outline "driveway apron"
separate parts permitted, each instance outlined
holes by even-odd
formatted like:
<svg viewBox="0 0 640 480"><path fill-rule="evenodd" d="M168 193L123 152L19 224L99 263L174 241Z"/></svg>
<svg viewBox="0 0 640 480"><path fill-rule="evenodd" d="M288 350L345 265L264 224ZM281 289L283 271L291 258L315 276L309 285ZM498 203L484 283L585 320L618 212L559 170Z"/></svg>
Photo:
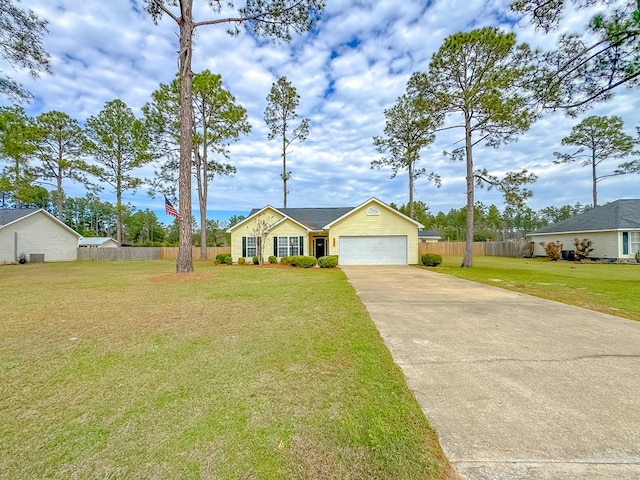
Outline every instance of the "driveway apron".
<svg viewBox="0 0 640 480"><path fill-rule="evenodd" d="M425 414L438 433L443 449L459 474L471 480L571 480L640 480L640 323L464 280L414 267L344 266L343 270L364 304L396 362L400 366Z"/></svg>

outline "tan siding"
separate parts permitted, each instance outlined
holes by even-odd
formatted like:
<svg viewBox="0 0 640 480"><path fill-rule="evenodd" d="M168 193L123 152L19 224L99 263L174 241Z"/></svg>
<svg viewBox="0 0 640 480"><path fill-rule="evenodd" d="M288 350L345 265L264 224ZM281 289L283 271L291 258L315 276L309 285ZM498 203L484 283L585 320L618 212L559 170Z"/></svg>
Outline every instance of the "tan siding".
<svg viewBox="0 0 640 480"><path fill-rule="evenodd" d="M274 254L273 249L273 238L279 236L291 236L304 237L303 246L303 255L310 255L309 242L309 236L307 230L296 223L287 219L272 230L269 235L267 241L267 246L264 252L266 257Z"/></svg>
<svg viewBox="0 0 640 480"><path fill-rule="evenodd" d="M261 220L266 221L270 226L285 217L280 213L268 207L265 211L241 225L236 229L231 232L231 256L236 263L242 255L242 237L251 237L256 236L255 231L256 227ZM269 234L264 252L267 257L273 253L273 237ZM269 249L269 245L271 245L271 250ZM272 243L268 244L270 240Z"/></svg>
<svg viewBox="0 0 640 480"><path fill-rule="evenodd" d="M372 201L364 205L360 208L332 226L329 236L329 255L339 255L339 236L367 236L390 235L406 235L408 239L407 247L408 251L408 263L413 264L418 264L418 229L417 225L384 206ZM380 215L367 215L367 211L370 206L376 207Z"/></svg>
<svg viewBox="0 0 640 480"><path fill-rule="evenodd" d="M594 249L590 256L594 258L618 258L622 257L622 246L621 235L617 232L583 232L578 234L574 233L564 234L554 234L536 235L530 237L534 244L534 256L545 256L546 254L539 242L553 242L560 241L563 245L562 250L576 250L573 241L576 237L581 240L586 238L592 241Z"/></svg>
<svg viewBox="0 0 640 480"><path fill-rule="evenodd" d="M0 230L0 263L9 263L14 261L14 232L18 232L18 244L17 251L18 255L24 253L28 261L30 254L45 254L45 261L67 261L76 260L77 256L78 239L79 237L40 211L20 220Z"/></svg>

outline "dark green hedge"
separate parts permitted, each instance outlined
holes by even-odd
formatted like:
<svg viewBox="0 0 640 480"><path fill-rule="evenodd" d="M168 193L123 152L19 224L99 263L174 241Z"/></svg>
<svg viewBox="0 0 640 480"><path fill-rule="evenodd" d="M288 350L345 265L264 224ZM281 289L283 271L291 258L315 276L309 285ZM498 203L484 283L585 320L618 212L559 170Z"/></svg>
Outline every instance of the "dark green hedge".
<svg viewBox="0 0 640 480"><path fill-rule="evenodd" d="M319 267L322 268L333 268L337 266L338 264L338 256L334 255L330 256L323 256L319 258L317 262Z"/></svg>
<svg viewBox="0 0 640 480"><path fill-rule="evenodd" d="M442 261L442 256L438 254L430 253L426 253L428 254L423 254L421 257L421 264L425 266L438 266Z"/></svg>

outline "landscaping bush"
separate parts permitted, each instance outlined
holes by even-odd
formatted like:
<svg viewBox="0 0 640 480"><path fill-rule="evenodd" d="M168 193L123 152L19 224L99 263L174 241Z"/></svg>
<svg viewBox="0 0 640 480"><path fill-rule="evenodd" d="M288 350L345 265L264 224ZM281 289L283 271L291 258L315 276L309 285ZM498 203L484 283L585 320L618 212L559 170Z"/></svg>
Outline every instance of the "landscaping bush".
<svg viewBox="0 0 640 480"><path fill-rule="evenodd" d="M229 257L230 259L231 257L232 256L228 253L220 253L222 254L217 254L215 260L216 264L221 264L225 263L225 258Z"/></svg>
<svg viewBox="0 0 640 480"><path fill-rule="evenodd" d="M559 261L562 257L562 248L563 244L558 241L556 242L547 242L549 243L541 242L539 243L544 249L548 257L553 261Z"/></svg>
<svg viewBox="0 0 640 480"><path fill-rule="evenodd" d="M426 253L421 256L421 261L422 265L427 266L437 266L442 263L442 256L438 254L430 253Z"/></svg>
<svg viewBox="0 0 640 480"><path fill-rule="evenodd" d="M284 265L289 265L289 257L285 256L280 258L280 263Z"/></svg>
<svg viewBox="0 0 640 480"><path fill-rule="evenodd" d="M637 263L640 263L640 251L639 251L635 253L635 259Z"/></svg>
<svg viewBox="0 0 640 480"><path fill-rule="evenodd" d="M259 265L259 260L258 256L253 256L252 259L253 264L255 265Z"/></svg>
<svg viewBox="0 0 640 480"><path fill-rule="evenodd" d="M276 264L277 262L277 257L272 255L268 257L268 262L271 264Z"/></svg>
<svg viewBox="0 0 640 480"><path fill-rule="evenodd" d="M238 260L238 264L240 265L244 265L246 263L246 259L244 257L240 257Z"/></svg>
<svg viewBox="0 0 640 480"><path fill-rule="evenodd" d="M593 250L594 248L592 247L593 243L592 241L586 238L580 240L576 237L573 241L573 243L576 248L574 253L576 260L580 261L587 258Z"/></svg>
<svg viewBox="0 0 640 480"><path fill-rule="evenodd" d="M315 257L311 256L303 256L292 256L288 257L289 264L296 267L307 268L313 267L317 261Z"/></svg>
<svg viewBox="0 0 640 480"><path fill-rule="evenodd" d="M318 258L317 262L319 267L322 268L333 268L337 266L338 262L338 256L323 256Z"/></svg>
<svg viewBox="0 0 640 480"><path fill-rule="evenodd" d="M226 256L228 257L224 257L223 262L224 264L231 265L233 264L233 261L231 256Z"/></svg>

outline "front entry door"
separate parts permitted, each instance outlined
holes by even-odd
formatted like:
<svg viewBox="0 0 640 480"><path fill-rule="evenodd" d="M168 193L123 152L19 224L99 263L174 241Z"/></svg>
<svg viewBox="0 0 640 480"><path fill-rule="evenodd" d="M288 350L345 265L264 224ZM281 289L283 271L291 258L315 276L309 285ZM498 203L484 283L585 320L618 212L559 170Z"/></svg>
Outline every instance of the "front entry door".
<svg viewBox="0 0 640 480"><path fill-rule="evenodd" d="M314 240L314 257L319 258L326 255L326 237L315 237Z"/></svg>

